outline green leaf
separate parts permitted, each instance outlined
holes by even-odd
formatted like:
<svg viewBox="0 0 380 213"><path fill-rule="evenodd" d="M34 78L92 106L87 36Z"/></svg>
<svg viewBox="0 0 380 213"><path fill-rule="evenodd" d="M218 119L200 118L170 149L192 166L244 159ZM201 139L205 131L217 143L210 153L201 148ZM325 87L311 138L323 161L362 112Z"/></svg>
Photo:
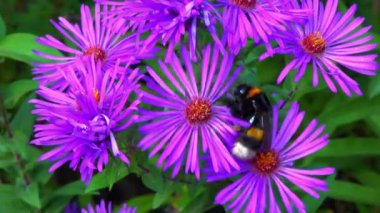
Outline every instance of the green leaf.
<svg viewBox="0 0 380 213"><path fill-rule="evenodd" d="M237 60L237 63L240 64L247 66L251 66L255 63L256 63L262 53L265 52L265 48L263 46L259 46L250 50L248 48L244 49L239 53L242 53L238 55L235 60Z"/></svg>
<svg viewBox="0 0 380 213"><path fill-rule="evenodd" d="M35 159L33 155L32 160L34 162L27 162L26 166L27 170L26 172L32 173L31 174L31 179L32 179L42 185L47 184L47 183L50 179L52 177L53 173L48 172L49 169L51 165L52 164L46 161L42 162L38 162L37 158L41 155L41 152L34 147L30 146L29 145L30 149L28 150L32 150L37 152L35 153L40 153L35 156Z"/></svg>
<svg viewBox="0 0 380 213"><path fill-rule="evenodd" d="M366 119L366 124L367 122L368 127L370 127L376 136L380 137L380 115L373 115L371 116Z"/></svg>
<svg viewBox="0 0 380 213"><path fill-rule="evenodd" d="M255 70L248 67L244 67L246 68L240 73L236 81L236 85L244 83L244 84L257 85L258 85L258 82L256 76L257 76L257 72ZM232 91L232 88L231 89Z"/></svg>
<svg viewBox="0 0 380 213"><path fill-rule="evenodd" d="M371 187L368 187L353 183L349 182L341 181L336 180L333 184L331 184L329 193L328 197L339 200L342 200L350 202L360 203L372 205L380 206L380 191L376 190Z"/></svg>
<svg viewBox="0 0 380 213"><path fill-rule="evenodd" d="M204 212L208 209L212 207L214 204L214 202L215 196L217 192L214 188L214 190L206 190L202 193L199 194L192 199L185 207L181 212L184 213L200 212Z"/></svg>
<svg viewBox="0 0 380 213"><path fill-rule="evenodd" d="M379 191L380 189L380 174L376 172L368 170L356 170L352 172L349 173L363 184L367 186L369 186L377 188Z"/></svg>
<svg viewBox="0 0 380 213"><path fill-rule="evenodd" d="M80 195L84 193L85 189L85 184L81 181L74 181L76 182L72 182L61 187L55 191L54 190L53 196L67 196Z"/></svg>
<svg viewBox="0 0 380 213"><path fill-rule="evenodd" d="M59 188L47 196L44 197L43 201L43 205L51 206L61 206L55 201L58 200L67 200L67 202L74 196L84 194L85 190L85 184L81 181L76 181L67 184ZM54 209L53 207L51 208ZM49 212L51 211L46 211Z"/></svg>
<svg viewBox="0 0 380 213"><path fill-rule="evenodd" d="M120 160L117 160L107 168L109 171L107 177L107 182L109 190L110 190L115 183L129 174L129 171L127 165Z"/></svg>
<svg viewBox="0 0 380 213"><path fill-rule="evenodd" d="M169 199L171 195L172 192L168 191L163 191L165 192L160 192L155 194L152 205L152 208L155 209L166 203Z"/></svg>
<svg viewBox="0 0 380 213"><path fill-rule="evenodd" d="M6 35L6 26L3 19L1 13L0 15L0 39Z"/></svg>
<svg viewBox="0 0 380 213"><path fill-rule="evenodd" d="M358 211L358 213L370 213L371 211L370 212L370 207L366 205L362 204L356 204L356 207Z"/></svg>
<svg viewBox="0 0 380 213"><path fill-rule="evenodd" d="M368 93L368 97L373 98L380 94L380 75L377 75L370 79L369 87L368 90L367 95Z"/></svg>
<svg viewBox="0 0 380 213"><path fill-rule="evenodd" d="M11 156L7 159L0 159L0 168L5 168L16 164L18 162L13 158L15 157Z"/></svg>
<svg viewBox="0 0 380 213"><path fill-rule="evenodd" d="M315 88L313 85L313 71L311 66L310 65L307 69L305 74L300 81L295 83L295 87L296 85L298 89L294 92L295 99L297 100L301 99L301 97L305 96L311 93L315 93L319 91L325 90L328 88L326 83L324 82L320 82Z"/></svg>
<svg viewBox="0 0 380 213"><path fill-rule="evenodd" d="M369 163L368 165L368 161L369 160L364 157L354 157L350 156L346 157L331 157L321 158L310 156L312 157L305 158L305 159L302 163L302 167L315 167L316 164L323 165L328 165L337 169L342 170L351 170L359 168L367 168L372 166Z"/></svg>
<svg viewBox="0 0 380 213"><path fill-rule="evenodd" d="M304 199L303 200L307 209L308 210L305 212L311 213L316 212L323 202L327 197L328 193L328 191L326 192L319 192L320 197L317 199L313 197L309 196L308 196ZM326 181L327 181L329 187L331 186L335 179L336 175L334 174L327 177Z"/></svg>
<svg viewBox="0 0 380 213"><path fill-rule="evenodd" d="M36 42L36 36L31 34L25 33L14 33L8 35L4 37L0 40L0 57L5 57L24 62L30 64L34 61L43 62L48 62L48 60L41 58L33 53L32 50L36 50L53 55L58 56L62 56L62 53L55 49L44 46Z"/></svg>
<svg viewBox="0 0 380 213"><path fill-rule="evenodd" d="M164 190L155 194L152 205L153 209L155 209L159 207L168 201L175 189L173 182L168 182L165 186Z"/></svg>
<svg viewBox="0 0 380 213"><path fill-rule="evenodd" d="M22 200L18 199L19 200L16 200L2 204L0 206L0 212L9 213L15 212L20 213L29 213L33 212L33 209L28 205L24 202Z"/></svg>
<svg viewBox="0 0 380 213"><path fill-rule="evenodd" d="M62 213L65 208L69 203L72 198L73 197L59 197L52 200L52 202L50 204L43 208L46 210L43 212L54 213Z"/></svg>
<svg viewBox="0 0 380 213"><path fill-rule="evenodd" d="M137 205L137 213L144 213L149 212L152 208L153 198L154 200L154 194L146 194L148 195L144 195L132 198L133 199L129 200L127 205L131 207L136 207Z"/></svg>
<svg viewBox="0 0 380 213"><path fill-rule="evenodd" d="M379 108L380 104L380 97L375 98L371 100L362 97L360 98L356 98L352 100L346 101L345 100L341 101L334 102L333 101L334 105L330 104L328 108L327 105L324 111L319 115L319 119L321 122L326 124L326 132L332 133L338 126L345 124L351 123L358 120L366 118L378 113ZM341 100L340 96L335 96L337 97L333 99Z"/></svg>
<svg viewBox="0 0 380 213"><path fill-rule="evenodd" d="M7 85L1 93L4 95L4 103L6 107L6 108L11 109L9 108L14 108L15 106L23 96L29 92L33 91L37 89L37 82L27 79L23 79L10 83L12 84Z"/></svg>
<svg viewBox="0 0 380 213"><path fill-rule="evenodd" d="M36 116L31 113L33 109L33 105L29 103L29 100L34 98L36 97L34 93L32 93L25 99L24 100L21 105L17 112L11 121L10 126L14 133L18 132L22 134L29 139L32 135L33 131L33 126L35 119Z"/></svg>
<svg viewBox="0 0 380 213"><path fill-rule="evenodd" d="M257 64L257 68L258 72L257 73L257 78L259 79L255 80L261 83L261 84L270 83L275 83L277 78L281 71L284 67L284 61L282 56L274 56L273 58L269 58Z"/></svg>
<svg viewBox="0 0 380 213"><path fill-rule="evenodd" d="M14 185L4 184L0 184L0 206L5 203L19 199L16 187Z"/></svg>
<svg viewBox="0 0 380 213"><path fill-rule="evenodd" d="M379 44L380 42L380 34L378 33L370 33L374 36L373 41L373 42ZM377 49L380 50L380 46L377 46Z"/></svg>
<svg viewBox="0 0 380 213"><path fill-rule="evenodd" d="M340 1L338 4L338 10L342 12L346 12L347 8L346 3L345 5L346 1Z"/></svg>
<svg viewBox="0 0 380 213"><path fill-rule="evenodd" d="M109 163L105 168L103 172L96 174L91 180L84 193L88 193L107 187L111 189L114 183L126 176L128 173L127 165L126 165L122 162L118 160L116 160Z"/></svg>
<svg viewBox="0 0 380 213"><path fill-rule="evenodd" d="M90 193L98 190L104 188L108 187L108 182L107 175L104 170L103 172L96 174L91 180L91 181L85 191L85 193Z"/></svg>
<svg viewBox="0 0 380 213"><path fill-rule="evenodd" d="M162 175L159 173L147 173L142 176L142 181L144 184L144 185L153 190L157 192L163 192L164 188L164 181Z"/></svg>
<svg viewBox="0 0 380 213"><path fill-rule="evenodd" d="M328 146L318 152L314 154L314 156L323 157L337 157L360 156L375 156L380 155L380 142L378 138L358 138L348 137L350 138L335 139L331 140Z"/></svg>
<svg viewBox="0 0 380 213"><path fill-rule="evenodd" d="M33 183L26 187L24 191L20 191L20 195L21 199L32 206L37 208L41 208L41 204L39 194L39 189L37 183Z"/></svg>
<svg viewBox="0 0 380 213"><path fill-rule="evenodd" d="M31 153L28 153L28 149L31 147L28 144L28 137L27 137L20 131L14 131L13 133L13 137L6 140L6 144L5 144L8 148L10 154L11 152L14 157L16 153L22 155L20 156L24 159L29 159L28 156Z"/></svg>

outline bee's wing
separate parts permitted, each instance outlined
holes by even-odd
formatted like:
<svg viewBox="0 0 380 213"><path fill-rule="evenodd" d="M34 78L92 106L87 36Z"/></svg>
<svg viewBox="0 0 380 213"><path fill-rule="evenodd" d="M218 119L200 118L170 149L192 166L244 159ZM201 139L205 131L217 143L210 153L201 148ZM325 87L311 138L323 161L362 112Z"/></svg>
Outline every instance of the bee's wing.
<svg viewBox="0 0 380 213"><path fill-rule="evenodd" d="M263 127L264 132L263 147L265 149L269 149L271 147L272 135L271 111L270 111L266 113L263 113L261 117L262 117Z"/></svg>

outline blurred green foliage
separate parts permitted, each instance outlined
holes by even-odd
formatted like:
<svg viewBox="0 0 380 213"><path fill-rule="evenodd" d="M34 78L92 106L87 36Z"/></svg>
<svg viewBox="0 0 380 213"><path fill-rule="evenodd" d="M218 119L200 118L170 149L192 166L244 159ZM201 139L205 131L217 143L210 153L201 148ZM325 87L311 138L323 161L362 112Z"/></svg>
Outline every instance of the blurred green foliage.
<svg viewBox="0 0 380 213"><path fill-rule="evenodd" d="M1 97L0 108L2 116L0 123L0 212L62 212L67 203L76 197L82 206L90 202L97 202L102 196L119 204L127 200L129 205L137 205L139 212L147 212L153 209L175 209L185 212L219 212L224 210L213 205L213 200L217 191L222 187L222 183L200 184L190 177L181 175L174 180L170 179L170 173L163 172L154 166L155 159L148 161L146 154L132 148L134 143L128 135L122 136L126 143L124 149L132 159L132 164L128 169L118 161L112 161L103 173L95 175L88 187L78 180L78 176L68 170L58 171L58 176L48 173L49 162L37 162L38 157L43 151L27 144L32 137L32 128L35 118L30 112L33 107L27 102L35 96L33 92L38 86L32 79L31 62L41 60L30 51L36 49L55 54L59 54L54 50L41 46L34 41L36 37L48 34L63 39L48 21L63 16L74 22L79 21L79 8L81 3L92 3L92 1L66 0L0 0L0 93ZM316 88L312 88L310 75L296 85L288 78L282 86L275 85L275 79L287 60L283 57L277 56L260 63L256 60L263 48L247 47L237 58L237 63L244 65L244 71L237 81L264 86L264 90L270 94L277 93L277 99L286 97L289 92L297 86L293 100L299 101L308 121L316 117L322 123L326 124L326 130L331 136L331 143L323 150L300 162L300 166L305 167L319 165L329 165L337 168L337 173L327 178L331 191L322 194L319 200L304 195L308 212L380 212L380 75L372 78L360 76L350 73L359 81L365 96L348 98L341 93L333 94L322 84ZM372 25L376 43L380 44L380 0L340 0L340 9L344 11L353 3L358 3L358 15L366 17L365 24ZM155 61L145 61L152 67L156 66Z"/></svg>

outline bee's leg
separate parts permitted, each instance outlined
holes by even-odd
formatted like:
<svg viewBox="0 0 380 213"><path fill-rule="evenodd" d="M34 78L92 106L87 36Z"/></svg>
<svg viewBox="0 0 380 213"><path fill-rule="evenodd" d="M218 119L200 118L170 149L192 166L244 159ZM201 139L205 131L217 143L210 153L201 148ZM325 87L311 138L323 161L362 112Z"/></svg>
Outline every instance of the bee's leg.
<svg viewBox="0 0 380 213"><path fill-rule="evenodd" d="M298 86L295 86L288 94L287 96L280 106L279 110L280 108L280 110L284 108L291 98L293 98L293 97L295 93L295 91L299 90L298 89Z"/></svg>

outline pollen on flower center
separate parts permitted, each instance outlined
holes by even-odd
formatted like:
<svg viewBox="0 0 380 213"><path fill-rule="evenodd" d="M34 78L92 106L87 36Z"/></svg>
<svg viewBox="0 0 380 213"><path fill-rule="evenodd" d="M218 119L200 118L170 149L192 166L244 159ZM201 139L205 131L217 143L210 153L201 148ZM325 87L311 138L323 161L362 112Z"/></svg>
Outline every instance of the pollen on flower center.
<svg viewBox="0 0 380 213"><path fill-rule="evenodd" d="M254 9L256 5L256 0L232 0L232 3L242 8L247 9Z"/></svg>
<svg viewBox="0 0 380 213"><path fill-rule="evenodd" d="M193 100L188 103L185 111L186 115L186 119L192 124L197 124L206 122L210 119L212 112L211 105L209 101L208 100L200 99L199 98Z"/></svg>
<svg viewBox="0 0 380 213"><path fill-rule="evenodd" d="M254 159L254 165L257 171L258 170L260 173L265 174L269 174L271 173L277 168L278 164L278 157L276 152L272 151L266 151L258 154L257 155Z"/></svg>
<svg viewBox="0 0 380 213"><path fill-rule="evenodd" d="M100 48L95 47L91 47L87 49L84 53L84 55L89 56L93 55L95 60L96 61L100 60L100 61L104 62L106 58L106 54L104 50Z"/></svg>
<svg viewBox="0 0 380 213"><path fill-rule="evenodd" d="M99 103L100 99L100 95L99 90L95 88L93 92L94 93L94 97L97 104Z"/></svg>
<svg viewBox="0 0 380 213"><path fill-rule="evenodd" d="M304 50L308 53L313 54L321 54L325 51L326 47L326 43L324 39L319 32L317 32L309 35L302 40L302 46Z"/></svg>

